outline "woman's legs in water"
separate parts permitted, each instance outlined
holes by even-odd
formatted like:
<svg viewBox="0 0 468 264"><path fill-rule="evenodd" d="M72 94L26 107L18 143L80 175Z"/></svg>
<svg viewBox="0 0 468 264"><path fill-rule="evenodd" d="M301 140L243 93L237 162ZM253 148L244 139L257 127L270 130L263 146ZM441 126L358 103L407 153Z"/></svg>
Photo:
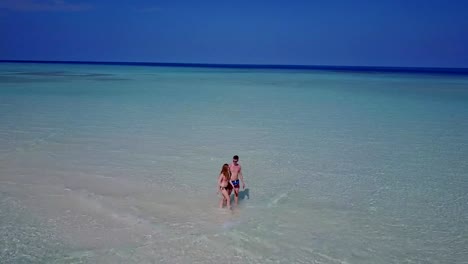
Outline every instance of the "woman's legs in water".
<svg viewBox="0 0 468 264"><path fill-rule="evenodd" d="M223 190L221 190L221 195L219 203L219 208L223 208L225 200L224 193L223 195Z"/></svg>
<svg viewBox="0 0 468 264"><path fill-rule="evenodd" d="M228 188L227 190L228 198L227 197L226 202L227 200L231 201L231 194L233 189L232 188Z"/></svg>
<svg viewBox="0 0 468 264"><path fill-rule="evenodd" d="M230 200L230 196L229 198L228 191L225 189L224 189L221 191L224 198L223 199L223 203L225 199L227 203L227 208L230 209L231 209Z"/></svg>

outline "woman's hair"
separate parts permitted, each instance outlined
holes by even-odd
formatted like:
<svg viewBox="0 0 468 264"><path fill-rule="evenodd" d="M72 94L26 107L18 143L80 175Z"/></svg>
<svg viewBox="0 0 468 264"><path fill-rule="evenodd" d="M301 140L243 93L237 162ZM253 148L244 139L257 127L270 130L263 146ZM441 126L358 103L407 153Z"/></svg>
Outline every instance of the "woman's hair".
<svg viewBox="0 0 468 264"><path fill-rule="evenodd" d="M230 181L231 175L230 171L229 166L228 164L224 164L222 167L220 174L223 174L226 178L229 182Z"/></svg>

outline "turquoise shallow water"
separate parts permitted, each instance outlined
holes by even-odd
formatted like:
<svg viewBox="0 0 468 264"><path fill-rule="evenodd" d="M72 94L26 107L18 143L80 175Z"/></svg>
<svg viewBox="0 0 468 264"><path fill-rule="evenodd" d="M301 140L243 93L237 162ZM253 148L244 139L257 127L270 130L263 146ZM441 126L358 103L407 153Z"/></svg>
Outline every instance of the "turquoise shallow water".
<svg viewBox="0 0 468 264"><path fill-rule="evenodd" d="M465 263L468 257L468 76L445 75L331 72L325 71L178 68L123 66L21 64L0 64L0 259L7 263L218 263L221 257L227 263ZM249 191L241 193L241 205L231 213L217 208L216 177L222 164L229 161L233 154L239 154Z"/></svg>

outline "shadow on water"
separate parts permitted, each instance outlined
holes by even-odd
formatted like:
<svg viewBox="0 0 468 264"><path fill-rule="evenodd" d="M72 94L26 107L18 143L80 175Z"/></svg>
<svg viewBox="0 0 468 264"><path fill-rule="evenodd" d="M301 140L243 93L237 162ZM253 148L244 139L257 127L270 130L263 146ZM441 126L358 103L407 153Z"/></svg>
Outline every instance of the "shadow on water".
<svg viewBox="0 0 468 264"><path fill-rule="evenodd" d="M241 191L239 191L239 202L245 199L245 198L250 199L250 197L249 188L247 188Z"/></svg>
<svg viewBox="0 0 468 264"><path fill-rule="evenodd" d="M239 205L241 204L243 200L248 199L250 199L250 193L249 188L245 188L247 189L241 190L239 192ZM231 203L234 203L235 195L233 190L230 195L231 201Z"/></svg>

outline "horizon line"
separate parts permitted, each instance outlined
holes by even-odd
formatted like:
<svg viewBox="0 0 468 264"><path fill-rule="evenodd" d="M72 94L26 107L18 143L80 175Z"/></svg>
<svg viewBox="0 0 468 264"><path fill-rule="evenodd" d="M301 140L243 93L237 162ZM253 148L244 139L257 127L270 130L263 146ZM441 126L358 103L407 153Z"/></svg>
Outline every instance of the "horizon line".
<svg viewBox="0 0 468 264"><path fill-rule="evenodd" d="M257 69L292 69L315 70L343 71L352 72L370 72L368 71L381 72L420 73L433 73L456 74L468 74L468 68L454 67L414 67L392 66L355 66L333 65L305 65L283 64L239 64L207 63L192 63L170 62L130 62L108 61L95 61L45 60L0 60L0 63L27 63L50 64L78 64L101 65L116 65L139 66L150 66L183 67L208 68Z"/></svg>

